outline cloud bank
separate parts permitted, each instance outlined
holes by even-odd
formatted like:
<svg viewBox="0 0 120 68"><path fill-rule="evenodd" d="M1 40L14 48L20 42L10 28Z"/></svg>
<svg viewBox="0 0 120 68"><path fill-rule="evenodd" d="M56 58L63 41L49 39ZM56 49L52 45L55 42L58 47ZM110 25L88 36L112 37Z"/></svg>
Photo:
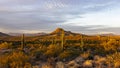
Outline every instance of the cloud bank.
<svg viewBox="0 0 120 68"><path fill-rule="evenodd" d="M120 1L118 0L79 0L35 0L0 0L0 31L5 32L40 32L44 31L45 32L49 32L53 30L58 27L61 27L67 30L69 30L77 32L86 33L91 34L92 31L92 33L107 32L113 32L118 33L120 34L119 30L120 28L120 19L119 21L120 16L119 7Z"/></svg>

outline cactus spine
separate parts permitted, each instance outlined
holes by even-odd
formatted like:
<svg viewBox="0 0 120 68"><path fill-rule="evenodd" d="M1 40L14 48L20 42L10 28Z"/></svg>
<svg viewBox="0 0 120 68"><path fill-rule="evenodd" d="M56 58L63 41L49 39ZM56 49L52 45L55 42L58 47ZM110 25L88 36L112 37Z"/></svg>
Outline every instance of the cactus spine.
<svg viewBox="0 0 120 68"><path fill-rule="evenodd" d="M25 46L24 42L25 44L24 35L25 34L22 34L21 41L21 48L23 51L24 48L24 44Z"/></svg>

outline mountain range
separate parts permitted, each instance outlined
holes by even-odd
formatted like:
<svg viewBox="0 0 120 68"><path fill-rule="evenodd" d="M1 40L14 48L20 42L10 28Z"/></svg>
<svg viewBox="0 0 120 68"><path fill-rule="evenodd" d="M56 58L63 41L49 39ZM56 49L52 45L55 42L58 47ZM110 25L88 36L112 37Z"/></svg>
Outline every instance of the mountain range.
<svg viewBox="0 0 120 68"><path fill-rule="evenodd" d="M53 31L54 32L48 33L43 33L45 32L37 33L25 33L26 36L44 36L42 35L47 36L60 36L63 31L64 33L64 35L67 36L74 36L79 35L83 35L85 34L76 33L70 32L72 31L67 31L61 28L58 28ZM0 32L0 36L21 36L23 34L21 33L4 33ZM100 36L114 36L116 35L111 33L109 34L100 34ZM96 35L98 35L97 33Z"/></svg>

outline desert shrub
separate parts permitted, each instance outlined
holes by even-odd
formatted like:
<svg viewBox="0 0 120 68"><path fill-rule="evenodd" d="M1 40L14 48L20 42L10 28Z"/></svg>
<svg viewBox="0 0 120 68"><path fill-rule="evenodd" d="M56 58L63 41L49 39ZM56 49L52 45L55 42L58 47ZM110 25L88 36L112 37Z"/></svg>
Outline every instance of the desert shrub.
<svg viewBox="0 0 120 68"><path fill-rule="evenodd" d="M5 42L1 44L0 45L0 49L9 49L13 47L12 44L13 43L9 43Z"/></svg>
<svg viewBox="0 0 120 68"><path fill-rule="evenodd" d="M62 50L62 48L60 46L56 45L50 45L47 47L47 51L45 53L46 56L55 57L59 55L59 54Z"/></svg>
<svg viewBox="0 0 120 68"><path fill-rule="evenodd" d="M1 55L0 58L0 68L8 68L9 67L8 62L8 56L6 55Z"/></svg>
<svg viewBox="0 0 120 68"><path fill-rule="evenodd" d="M67 58L71 56L71 52L66 50L64 51L63 52L59 54L59 58L62 59L63 59Z"/></svg>
<svg viewBox="0 0 120 68"><path fill-rule="evenodd" d="M90 56L90 52L88 51L86 52L85 52L79 55L83 58L86 59Z"/></svg>
<svg viewBox="0 0 120 68"><path fill-rule="evenodd" d="M41 46L43 47L34 48L30 50L30 55L35 56L40 55L47 51L47 47L45 46Z"/></svg>
<svg viewBox="0 0 120 68"><path fill-rule="evenodd" d="M49 64L43 64L41 68L53 68L53 66Z"/></svg>
<svg viewBox="0 0 120 68"><path fill-rule="evenodd" d="M25 63L27 63L29 59L29 57L22 52L21 51L17 52L15 51L9 54L0 56L0 68L10 68L8 67L13 68L17 68L24 67Z"/></svg>
<svg viewBox="0 0 120 68"><path fill-rule="evenodd" d="M58 57L62 60L62 59L71 60L77 57L80 53L78 50L72 49L68 50L70 49L68 49L64 50L64 51L60 53Z"/></svg>
<svg viewBox="0 0 120 68"><path fill-rule="evenodd" d="M111 55L108 55L107 57L107 61L108 65L114 65L115 68L119 68L120 66L120 52L117 52Z"/></svg>
<svg viewBox="0 0 120 68"><path fill-rule="evenodd" d="M28 63L29 57L28 56L23 53L24 52L18 51L20 52L14 52L11 54L9 56L8 60L11 68L19 68L24 66L27 61Z"/></svg>
<svg viewBox="0 0 120 68"><path fill-rule="evenodd" d="M8 57L8 61L11 68L19 68L24 66L27 61L28 63L29 57L22 52L21 51L17 52L14 51L14 52L9 55Z"/></svg>
<svg viewBox="0 0 120 68"><path fill-rule="evenodd" d="M111 39L107 42L102 43L103 46L105 50L110 52L118 50L117 49L118 42L114 39Z"/></svg>
<svg viewBox="0 0 120 68"><path fill-rule="evenodd" d="M32 67L30 63L25 63L24 68L31 68Z"/></svg>

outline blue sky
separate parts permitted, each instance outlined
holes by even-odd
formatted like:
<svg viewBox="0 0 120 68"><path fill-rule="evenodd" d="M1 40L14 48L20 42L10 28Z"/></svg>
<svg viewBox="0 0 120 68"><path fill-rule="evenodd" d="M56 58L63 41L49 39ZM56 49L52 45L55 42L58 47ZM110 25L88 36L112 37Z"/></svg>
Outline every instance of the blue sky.
<svg viewBox="0 0 120 68"><path fill-rule="evenodd" d="M120 26L120 8L119 10L120 4L120 0L0 0L0 31L9 33L10 32L16 32L14 33L20 32L29 33L46 32L50 32L57 28L58 27L64 28L65 30L69 30L75 32L89 34L107 33L111 33L120 34L120 30L119 32Z"/></svg>

